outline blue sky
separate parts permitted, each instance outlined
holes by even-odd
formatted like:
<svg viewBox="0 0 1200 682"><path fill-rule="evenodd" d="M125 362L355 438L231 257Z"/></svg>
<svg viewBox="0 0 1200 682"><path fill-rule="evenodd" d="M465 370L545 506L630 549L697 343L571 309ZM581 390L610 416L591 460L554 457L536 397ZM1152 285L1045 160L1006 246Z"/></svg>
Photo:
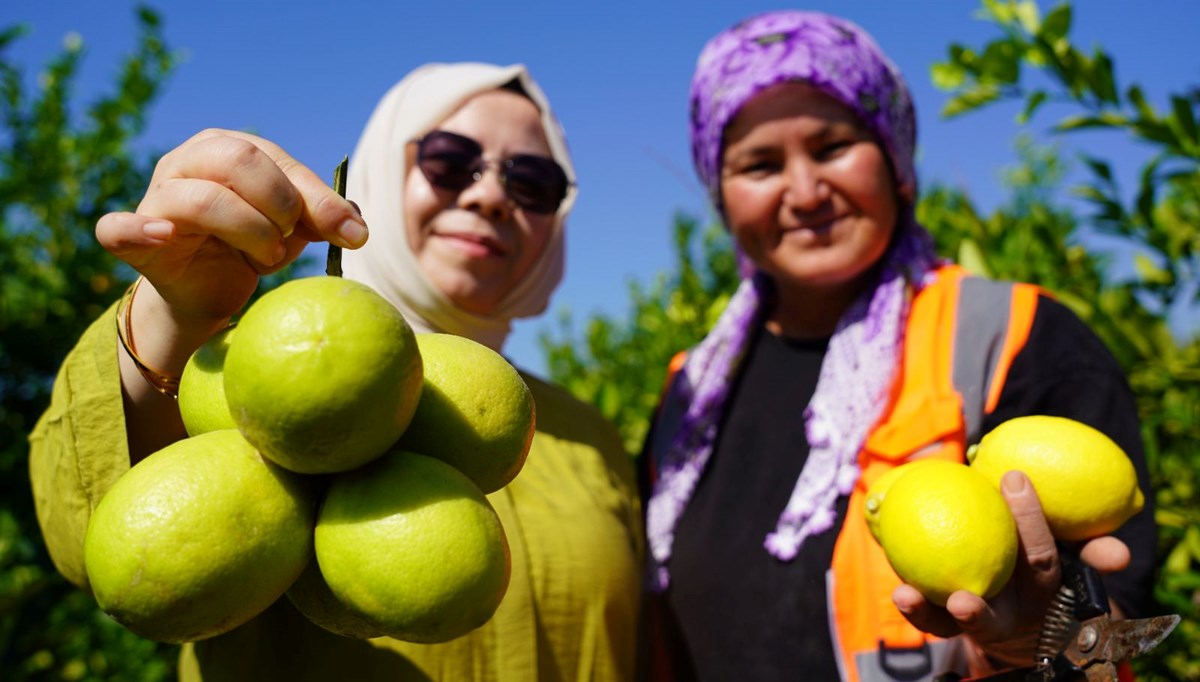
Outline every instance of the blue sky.
<svg viewBox="0 0 1200 682"><path fill-rule="evenodd" d="M786 6L838 13L866 27L907 76L919 112L919 174L924 185L936 181L964 187L986 208L1002 198L998 172L1014 160L1015 107L999 107L948 122L938 116L946 96L931 86L928 67L944 57L951 41L977 46L997 35L992 25L974 18L976 3L964 0L822 0L799 5L757 4L743 0L667 2L458 2L451 0L322 3L299 0L151 1L163 17L169 46L186 55L150 114L150 129L137 143L140 149L165 151L209 125L250 130L273 140L325 177L351 149L376 100L407 71L425 62L471 60L527 64L551 100L566 129L580 183L580 197L568 226L568 272L545 317L518 323L506 351L520 365L540 372L543 367L535 337L566 307L580 320L596 311L619 315L626 309L628 280L648 281L671 263L670 225L677 211L707 219L709 212L691 168L685 122L687 87L698 51L711 36L745 16ZM1141 83L1154 104L1164 107L1166 94L1200 82L1200 3L1194 0L1077 0L1073 37L1083 48L1101 45L1115 57L1119 86ZM25 22L33 29L7 56L33 74L60 48L67 33L79 33L87 51L77 95L84 104L112 84L122 57L134 46L134 3L127 0L11 0L0 4L0 27ZM1076 138L1091 151L1115 160L1128 184L1146 153L1115 136ZM1052 117L1035 118L1029 132L1043 134Z"/></svg>

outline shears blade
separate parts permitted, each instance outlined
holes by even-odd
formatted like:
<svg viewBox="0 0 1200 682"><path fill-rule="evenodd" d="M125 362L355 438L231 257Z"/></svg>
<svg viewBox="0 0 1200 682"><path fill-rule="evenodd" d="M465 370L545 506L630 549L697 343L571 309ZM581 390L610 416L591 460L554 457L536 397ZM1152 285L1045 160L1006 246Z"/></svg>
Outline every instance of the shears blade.
<svg viewBox="0 0 1200 682"><path fill-rule="evenodd" d="M1116 662L1123 661L1152 649L1164 640L1175 628L1181 620L1180 615L1172 614L1141 619L1127 620L1115 620L1107 623L1107 644L1102 659Z"/></svg>

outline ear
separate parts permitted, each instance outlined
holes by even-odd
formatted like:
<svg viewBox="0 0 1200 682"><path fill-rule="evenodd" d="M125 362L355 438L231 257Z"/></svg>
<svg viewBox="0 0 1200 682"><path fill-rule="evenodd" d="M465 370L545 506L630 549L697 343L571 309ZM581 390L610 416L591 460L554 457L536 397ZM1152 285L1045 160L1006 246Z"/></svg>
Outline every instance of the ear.
<svg viewBox="0 0 1200 682"><path fill-rule="evenodd" d="M897 196L909 204L915 206L916 193L914 183L910 181L910 182L897 183L896 190Z"/></svg>

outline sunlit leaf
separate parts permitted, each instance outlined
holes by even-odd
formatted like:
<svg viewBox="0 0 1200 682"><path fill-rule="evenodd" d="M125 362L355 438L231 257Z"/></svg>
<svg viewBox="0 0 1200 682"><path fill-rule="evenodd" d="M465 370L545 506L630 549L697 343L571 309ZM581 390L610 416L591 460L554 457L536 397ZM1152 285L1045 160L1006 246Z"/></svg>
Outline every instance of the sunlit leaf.
<svg viewBox="0 0 1200 682"><path fill-rule="evenodd" d="M1184 574L1189 572L1192 564L1192 558L1191 551L1186 542L1179 542L1167 556L1162 569L1168 573L1177 574Z"/></svg>
<svg viewBox="0 0 1200 682"><path fill-rule="evenodd" d="M1046 101L1048 96L1046 92L1042 90L1035 90L1029 97L1024 108L1018 116L1017 121L1019 125L1024 125L1030 120L1038 108Z"/></svg>
<svg viewBox="0 0 1200 682"><path fill-rule="evenodd" d="M1172 113L1171 120L1176 128L1180 138L1196 143L1200 143L1200 133L1198 133L1193 104L1189 99L1179 96L1173 96L1171 100L1172 106ZM1191 147L1195 148L1194 143Z"/></svg>
<svg viewBox="0 0 1200 682"><path fill-rule="evenodd" d="M1134 267L1140 279L1143 283L1154 284L1172 284L1175 280L1170 272L1160 267L1151 259L1143 253L1134 254Z"/></svg>
<svg viewBox="0 0 1200 682"><path fill-rule="evenodd" d="M992 20L1001 25L1011 23L1015 16L1015 6L1008 0L982 0L982 8L973 15L979 19Z"/></svg>
<svg viewBox="0 0 1200 682"><path fill-rule="evenodd" d="M1177 147L1179 142L1173 130L1167 125L1157 120L1152 120L1140 119L1132 123L1132 128L1135 133L1139 137L1152 142L1163 144L1173 147Z"/></svg>
<svg viewBox="0 0 1200 682"><path fill-rule="evenodd" d="M948 118L953 118L978 108L997 99L1000 95L999 89L989 85L981 85L973 89L962 93L950 100L942 109L942 115Z"/></svg>
<svg viewBox="0 0 1200 682"><path fill-rule="evenodd" d="M1055 126L1054 130L1060 132L1092 128L1107 128L1122 127L1128 124L1127 119L1122 115L1112 112L1105 112L1099 115L1084 114L1078 115L1073 115L1066 117Z"/></svg>
<svg viewBox="0 0 1200 682"><path fill-rule="evenodd" d="M1072 6L1068 3L1061 3L1053 8L1044 18L1041 23L1038 35L1052 45L1066 37L1070 30L1072 22Z"/></svg>
<svg viewBox="0 0 1200 682"><path fill-rule="evenodd" d="M1024 30L1031 34L1036 34L1040 29L1040 12L1037 3L1032 0L1023 0L1016 5L1015 14L1017 19Z"/></svg>
<svg viewBox="0 0 1200 682"><path fill-rule="evenodd" d="M1133 85L1127 90L1126 97L1136 108L1141 118L1152 120L1157 119L1157 114L1147 101L1141 88L1137 85Z"/></svg>
<svg viewBox="0 0 1200 682"><path fill-rule="evenodd" d="M1101 101L1114 104L1119 102L1111 58L1101 50L1097 49L1092 60L1088 75L1088 79L1093 91Z"/></svg>
<svg viewBox="0 0 1200 682"><path fill-rule="evenodd" d="M1086 165L1091 169L1093 173L1109 183L1113 181L1113 176L1110 164L1103 160L1087 155L1083 155L1082 157Z"/></svg>
<svg viewBox="0 0 1200 682"><path fill-rule="evenodd" d="M997 40L988 45L981 57L979 66L981 83L1012 84L1019 78L1020 51L1015 43L1011 40Z"/></svg>
<svg viewBox="0 0 1200 682"><path fill-rule="evenodd" d="M970 272L977 275L985 277L991 277L992 275L987 265L987 260L979 246L974 240L968 239L964 239L960 242L958 254L958 263Z"/></svg>
<svg viewBox="0 0 1200 682"><path fill-rule="evenodd" d="M965 71L961 65L951 62L935 63L930 69L931 77L935 86L943 90L953 90L962 86L965 81Z"/></svg>

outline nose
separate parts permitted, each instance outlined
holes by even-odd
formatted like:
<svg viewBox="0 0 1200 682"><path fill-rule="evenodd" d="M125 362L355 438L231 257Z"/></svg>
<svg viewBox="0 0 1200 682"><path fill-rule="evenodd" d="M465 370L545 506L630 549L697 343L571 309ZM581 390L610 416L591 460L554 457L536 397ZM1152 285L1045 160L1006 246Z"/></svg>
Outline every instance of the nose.
<svg viewBox="0 0 1200 682"><path fill-rule="evenodd" d="M485 161L475 173L475 181L459 193L458 202L461 208L475 211L492 221L502 221L511 216L513 206L505 191L497 162Z"/></svg>
<svg viewBox="0 0 1200 682"><path fill-rule="evenodd" d="M803 211L812 211L821 207L831 197L831 188L829 184L824 178L819 164L809 159L792 159L787 166L785 176L784 202L793 209Z"/></svg>

